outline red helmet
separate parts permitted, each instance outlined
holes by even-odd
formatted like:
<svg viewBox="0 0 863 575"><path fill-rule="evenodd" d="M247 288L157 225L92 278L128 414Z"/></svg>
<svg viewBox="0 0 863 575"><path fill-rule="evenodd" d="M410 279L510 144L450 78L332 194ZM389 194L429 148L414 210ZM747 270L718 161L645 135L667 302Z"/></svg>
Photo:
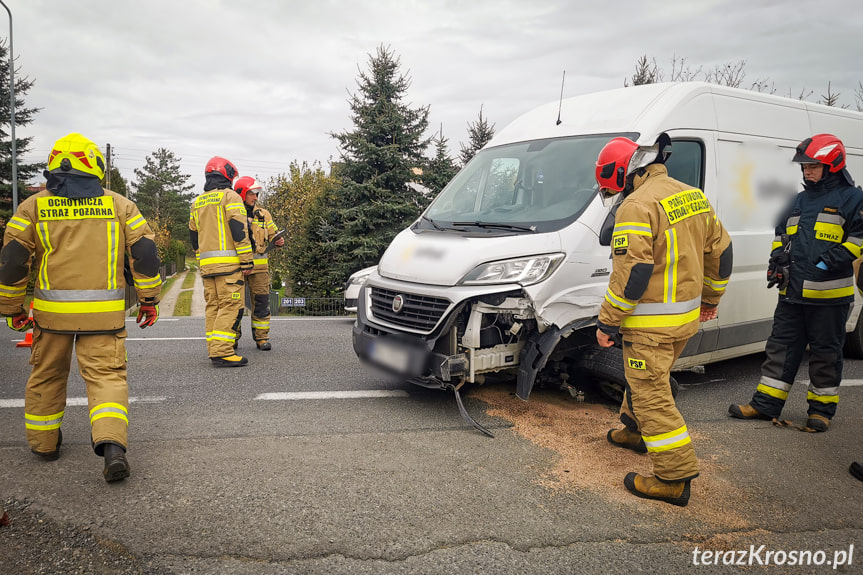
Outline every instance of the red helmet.
<svg viewBox="0 0 863 575"><path fill-rule="evenodd" d="M596 180L600 188L617 193L623 191L630 161L633 155L639 146L630 139L623 137L616 137L609 141L600 152L597 160L595 174Z"/></svg>
<svg viewBox="0 0 863 575"><path fill-rule="evenodd" d="M818 134L801 142L796 149L796 153L792 161L798 163L804 164L821 163L826 165L831 173L840 172L845 166L845 148L842 142L837 137L830 134Z"/></svg>
<svg viewBox="0 0 863 575"><path fill-rule="evenodd" d="M259 194L262 189L262 187L257 180L249 176L244 176L237 179L234 186L235 191L240 195L245 203L247 193L250 191L255 194Z"/></svg>
<svg viewBox="0 0 863 575"><path fill-rule="evenodd" d="M208 161L205 168L205 174L214 173L212 172L220 173L228 179L232 181L239 175L236 166L226 159L218 156L215 156Z"/></svg>

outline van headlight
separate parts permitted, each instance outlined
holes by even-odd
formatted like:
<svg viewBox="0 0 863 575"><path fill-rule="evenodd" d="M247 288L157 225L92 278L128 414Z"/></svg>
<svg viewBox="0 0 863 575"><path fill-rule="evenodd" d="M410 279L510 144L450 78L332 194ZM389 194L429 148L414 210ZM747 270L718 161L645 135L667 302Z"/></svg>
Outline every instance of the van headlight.
<svg viewBox="0 0 863 575"><path fill-rule="evenodd" d="M464 277L459 283L465 285L516 283L523 285L530 285L543 281L553 273L565 258L565 253L556 253L484 263L478 266Z"/></svg>

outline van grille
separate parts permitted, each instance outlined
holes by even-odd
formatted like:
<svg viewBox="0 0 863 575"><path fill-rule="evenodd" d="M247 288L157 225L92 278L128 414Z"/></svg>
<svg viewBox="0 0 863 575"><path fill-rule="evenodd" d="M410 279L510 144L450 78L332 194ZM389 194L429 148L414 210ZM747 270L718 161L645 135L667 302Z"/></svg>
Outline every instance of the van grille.
<svg viewBox="0 0 863 575"><path fill-rule="evenodd" d="M437 324L452 302L446 299L403 293L376 287L372 287L371 294L371 309L375 317L390 324L426 332L431 331ZM400 295L405 299L402 309L397 313L392 310L392 303L396 295Z"/></svg>

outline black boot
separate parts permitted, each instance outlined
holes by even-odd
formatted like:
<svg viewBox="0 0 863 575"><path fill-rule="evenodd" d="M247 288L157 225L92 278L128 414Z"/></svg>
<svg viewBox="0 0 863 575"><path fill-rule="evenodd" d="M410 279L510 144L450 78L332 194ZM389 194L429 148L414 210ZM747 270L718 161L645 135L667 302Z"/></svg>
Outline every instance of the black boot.
<svg viewBox="0 0 863 575"><path fill-rule="evenodd" d="M104 463L103 475L108 483L124 480L130 476L130 468L126 457L124 448L114 443L106 443L103 451Z"/></svg>

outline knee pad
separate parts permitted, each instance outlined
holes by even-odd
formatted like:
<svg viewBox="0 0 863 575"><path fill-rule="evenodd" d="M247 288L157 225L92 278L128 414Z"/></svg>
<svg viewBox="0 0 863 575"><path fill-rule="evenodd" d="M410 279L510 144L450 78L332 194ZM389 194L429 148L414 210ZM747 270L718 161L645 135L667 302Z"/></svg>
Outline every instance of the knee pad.
<svg viewBox="0 0 863 575"><path fill-rule="evenodd" d="M258 294L254 296L254 309L253 314L257 317L266 317L270 316L269 301L269 294Z"/></svg>

